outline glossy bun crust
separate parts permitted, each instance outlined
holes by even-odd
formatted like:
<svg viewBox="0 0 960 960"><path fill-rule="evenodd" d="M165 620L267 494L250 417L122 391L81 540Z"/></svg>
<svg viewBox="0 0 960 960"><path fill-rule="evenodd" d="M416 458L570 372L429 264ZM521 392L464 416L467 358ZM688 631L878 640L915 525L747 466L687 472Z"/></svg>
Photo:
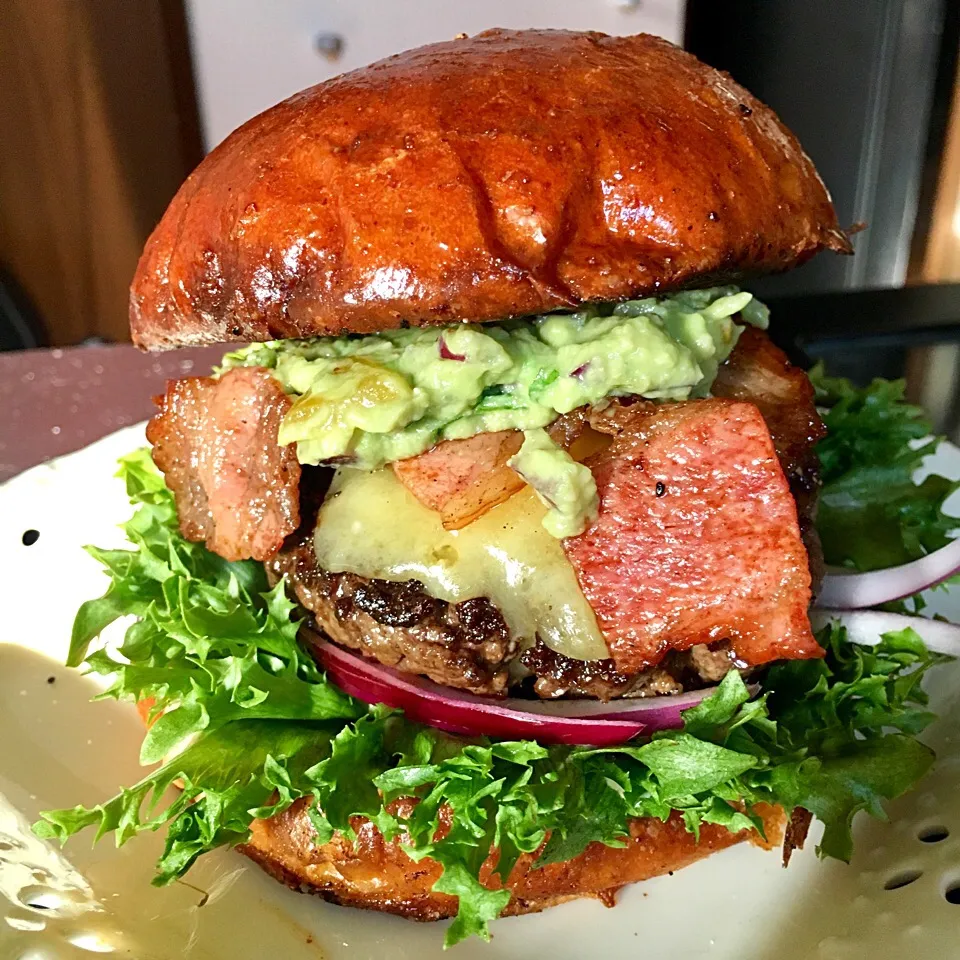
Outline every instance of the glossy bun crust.
<svg viewBox="0 0 960 960"><path fill-rule="evenodd" d="M612 37L597 33L492 30L483 34L419 48L310 88L247 122L209 155L183 185L145 247L130 293L133 340L144 348L359 332L460 320L483 321L574 306L584 301L620 299L785 269L826 248L849 253L826 190L795 138L766 107L726 76L663 40L650 36Z"/></svg>
<svg viewBox="0 0 960 960"><path fill-rule="evenodd" d="M421 921L432 921L456 915L456 898L430 890L440 875L440 867L430 859L412 862L396 842L386 843L372 824L357 817L354 825L358 835L357 847L339 835L327 844L317 845L304 801L300 801L271 820L253 822L251 841L240 849L276 878L297 891L316 894L337 904L382 911ZM677 814L665 823L651 818L631 821L629 840L624 848L611 848L595 842L573 860L531 870L535 855L522 855L507 883L513 894L504 915L531 913L579 897L595 897L612 906L619 887L681 868L716 851L749 839L767 848L778 845L784 837L785 819L782 809L758 804L757 811L764 820L766 842L753 832L734 834L715 824L702 824L698 844ZM492 856L481 870L481 881L492 888L501 884L489 874L494 861Z"/></svg>

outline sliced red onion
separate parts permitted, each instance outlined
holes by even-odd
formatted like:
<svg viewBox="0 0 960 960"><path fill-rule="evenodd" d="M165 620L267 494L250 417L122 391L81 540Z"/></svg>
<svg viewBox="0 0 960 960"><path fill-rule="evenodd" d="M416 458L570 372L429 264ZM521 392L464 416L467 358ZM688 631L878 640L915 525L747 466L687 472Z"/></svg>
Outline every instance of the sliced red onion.
<svg viewBox="0 0 960 960"><path fill-rule="evenodd" d="M853 609L866 608L913 595L942 581L960 570L960 539L955 539L942 548L919 559L899 566L861 573L840 568L829 568L817 599L817 606L832 608Z"/></svg>
<svg viewBox="0 0 960 960"><path fill-rule="evenodd" d="M443 335L441 335L438 341L440 355L441 359L457 361L466 361L466 355L454 353L448 346Z"/></svg>
<svg viewBox="0 0 960 960"><path fill-rule="evenodd" d="M716 688L707 688L674 695L643 698L622 698L607 702L587 699L577 700L533 701L513 700L506 701L512 704L523 704L526 711L543 715L599 719L632 718L644 723L647 731L682 728L682 712L695 706L714 692ZM747 687L753 697L760 689L758 684L751 684Z"/></svg>
<svg viewBox="0 0 960 960"><path fill-rule="evenodd" d="M336 684L347 693L369 703L381 703L401 709L411 719L454 734L469 736L488 736L506 739L534 739L541 742L597 746L611 746L625 743L643 731L644 724L631 720L597 720L546 716L513 710L500 701L457 692L401 675L381 665L362 660L322 640L315 645L319 662ZM429 687L444 691L439 694Z"/></svg>
<svg viewBox="0 0 960 960"><path fill-rule="evenodd" d="M367 703L382 703L402 709L412 719L455 734L504 738L527 738L549 743L608 746L624 743L641 733L682 726L681 712L697 704L711 693L710 689L685 693L677 696L627 700L605 703L597 701L530 701L511 698L500 700L443 687L426 679L404 674L346 651L310 632L308 636L320 665L344 691Z"/></svg>
<svg viewBox="0 0 960 960"><path fill-rule="evenodd" d="M568 374L571 378L582 379L591 365L591 361L586 361Z"/></svg>
<svg viewBox="0 0 960 960"><path fill-rule="evenodd" d="M515 455L507 461L507 465L525 482L532 487L543 502L552 509L557 509L558 505L555 498L557 487L557 483L551 479L541 476L526 474L515 465L519 455Z"/></svg>
<svg viewBox="0 0 960 960"><path fill-rule="evenodd" d="M879 642L882 634L900 631L909 628L915 630L930 650L960 658L960 625L923 617L869 610L814 608L810 613L811 624L816 631L832 622L838 622L846 628L848 640L861 645L872 646Z"/></svg>

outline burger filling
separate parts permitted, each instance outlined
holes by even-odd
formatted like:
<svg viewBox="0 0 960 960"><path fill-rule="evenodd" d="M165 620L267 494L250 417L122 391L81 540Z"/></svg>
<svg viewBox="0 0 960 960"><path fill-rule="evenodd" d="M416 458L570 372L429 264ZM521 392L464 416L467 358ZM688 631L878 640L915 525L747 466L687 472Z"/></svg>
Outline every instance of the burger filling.
<svg viewBox="0 0 960 960"><path fill-rule="evenodd" d="M222 370L248 366L269 369L294 403L279 427L280 445L296 444L297 458L304 464L340 462L365 471L418 456L441 441L523 430L512 465L550 504L543 523L556 538L579 534L596 515L596 490L589 470L577 464L541 430L563 414L614 396L640 396L673 401L706 394L720 365L734 348L741 329L734 316L765 326L766 310L745 293L726 287L667 296L501 323L385 331L373 336L287 340L251 346L227 355Z"/></svg>
<svg viewBox="0 0 960 960"><path fill-rule="evenodd" d="M148 431L155 460L176 496L182 531L228 559L265 560L274 581L284 575L291 591L333 641L394 668L478 694L609 697L667 695L778 659L820 656L806 616L819 555L811 523L817 487L815 444L823 433L809 382L762 333L767 310L734 288L721 288L500 324L389 331L377 335L257 344L229 354L217 376L173 382Z"/></svg>

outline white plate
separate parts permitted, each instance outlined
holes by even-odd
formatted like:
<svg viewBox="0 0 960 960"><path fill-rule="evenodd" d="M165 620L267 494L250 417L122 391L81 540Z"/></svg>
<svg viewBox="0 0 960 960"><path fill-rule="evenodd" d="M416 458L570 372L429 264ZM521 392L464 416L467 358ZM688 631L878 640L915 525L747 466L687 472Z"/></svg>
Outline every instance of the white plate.
<svg viewBox="0 0 960 960"><path fill-rule="evenodd" d="M37 960L99 952L142 958L342 958L440 958L444 925L425 925L335 906L285 890L237 854L225 850L202 859L183 883L161 890L149 885L160 837L138 838L118 852L109 839L90 850L91 836L75 837L62 852L31 837L26 827L42 809L99 801L143 775L136 761L142 730L132 707L111 702L88 703L93 685L62 666L74 610L82 600L102 593L105 581L98 565L80 550L82 544L121 545L118 526L130 513L120 482L113 478L117 456L143 444L142 426L117 433L77 453L29 471L0 488L0 758L0 889L5 895L0 922L0 956ZM498 921L492 943L468 942L454 949L457 960L550 956L552 960L589 957L688 960L884 958L960 958L960 908L944 895L960 878L960 665L935 672L930 688L940 719L925 736L941 757L935 770L914 794L890 805L891 824L858 819L856 857L851 865L816 860L813 841L784 872L777 856L743 844L675 874L625 889L612 911L591 900L566 905L539 915ZM943 453L942 471L960 476L960 450ZM886 882L909 871L921 875L896 891L883 889ZM917 834L936 826L950 832L941 842L921 842ZM960 596L939 599L943 612L960 613ZM28 528L40 532L33 546L20 541Z"/></svg>

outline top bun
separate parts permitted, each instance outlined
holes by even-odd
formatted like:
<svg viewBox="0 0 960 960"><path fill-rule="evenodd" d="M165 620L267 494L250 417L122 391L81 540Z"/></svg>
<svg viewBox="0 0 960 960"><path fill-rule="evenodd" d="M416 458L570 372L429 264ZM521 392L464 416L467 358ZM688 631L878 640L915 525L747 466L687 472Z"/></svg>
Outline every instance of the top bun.
<svg viewBox="0 0 960 960"><path fill-rule="evenodd" d="M731 79L662 39L646 35L612 37L597 33L494 30L397 55L308 89L247 122L213 151L184 183L145 247L130 291L133 341L145 349L237 340L294 338L458 321L480 322L709 284L789 268L825 248L850 253L827 192L807 155L774 113Z"/></svg>

